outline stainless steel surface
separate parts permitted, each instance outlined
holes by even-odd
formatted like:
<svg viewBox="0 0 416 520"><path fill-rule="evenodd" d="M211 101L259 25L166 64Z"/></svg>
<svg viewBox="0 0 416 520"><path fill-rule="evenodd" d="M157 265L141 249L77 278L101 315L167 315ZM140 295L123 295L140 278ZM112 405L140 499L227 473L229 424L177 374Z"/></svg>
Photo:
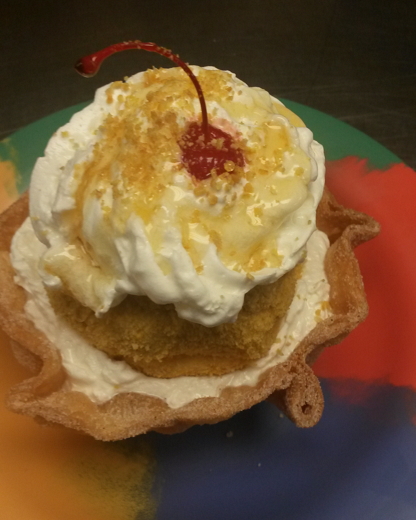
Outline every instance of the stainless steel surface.
<svg viewBox="0 0 416 520"><path fill-rule="evenodd" d="M77 58L113 43L129 39L153 41L172 49L191 64L212 65L233 71L248 84L262 87L278 97L284 97L310 106L342 120L361 130L383 144L409 165L416 169L416 0L327 0L313 1L243 0L181 1L77 0L62 2L34 0L2 0L0 8L1 39L0 82L0 139L24 126L55 111L92 98L94 91L98 86L152 66L171 66L166 59L144 52L130 51L109 60L95 79L86 80L74 73L73 64Z"/></svg>

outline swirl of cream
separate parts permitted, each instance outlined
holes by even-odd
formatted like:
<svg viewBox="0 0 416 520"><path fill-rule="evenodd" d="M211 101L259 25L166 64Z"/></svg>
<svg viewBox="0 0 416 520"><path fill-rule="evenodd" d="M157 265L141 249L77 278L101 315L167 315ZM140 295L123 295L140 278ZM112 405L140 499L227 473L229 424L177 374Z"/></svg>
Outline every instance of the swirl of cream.
<svg viewBox="0 0 416 520"><path fill-rule="evenodd" d="M249 87L230 73L211 68L192 67L204 89L210 122L231 135L246 157L243 169L231 164L226 172L214 172L210 178L198 182L190 176L182 162L178 141L188 122L195 120L198 113L198 102L185 74L178 68L153 70L137 74L125 82L117 82L98 90L93 103L78 113L52 137L43 156L35 164L30 189L30 214L37 237L47 246L39 265L39 273L47 286L65 289L84 305L101 315L129 294L145 295L158 304L172 303L182 318L209 326L235 320L243 304L245 294L255 285L273 282L294 267L302 257L307 241L315 229L315 213L323 190L325 169L323 150L300 120L278 101L263 90Z"/></svg>

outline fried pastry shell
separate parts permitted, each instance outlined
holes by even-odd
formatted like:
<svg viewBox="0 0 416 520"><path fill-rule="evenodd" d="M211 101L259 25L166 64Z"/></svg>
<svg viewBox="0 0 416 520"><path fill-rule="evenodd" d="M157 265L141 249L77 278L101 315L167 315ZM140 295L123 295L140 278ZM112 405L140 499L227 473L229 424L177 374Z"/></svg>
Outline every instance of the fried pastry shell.
<svg viewBox="0 0 416 520"><path fill-rule="evenodd" d="M317 212L317 227L329 236L330 246L325 258L325 268L330 286L331 316L317 324L313 330L302 340L287 360L268 369L260 378L256 385L225 388L218 397L199 398L179 408L170 408L162 399L138 393L122 393L102 404L93 403L85 394L67 389L65 383L67 376L62 364L59 352L25 315L26 292L14 282L14 275L9 253L12 237L28 215L28 196L24 195L0 217L0 324L10 339L14 354L18 361L33 372L33 376L12 387L7 396L7 405L12 411L33 417L42 423L59 424L84 432L100 440L116 440L130 437L153 430L163 433L177 433L197 424L210 424L225 420L237 413L267 399L275 404L299 427L312 427L318 422L322 414L324 402L319 381L310 367L324 349L341 341L367 316L368 308L360 271L353 248L379 234L379 225L370 216L340 206L326 189Z"/></svg>

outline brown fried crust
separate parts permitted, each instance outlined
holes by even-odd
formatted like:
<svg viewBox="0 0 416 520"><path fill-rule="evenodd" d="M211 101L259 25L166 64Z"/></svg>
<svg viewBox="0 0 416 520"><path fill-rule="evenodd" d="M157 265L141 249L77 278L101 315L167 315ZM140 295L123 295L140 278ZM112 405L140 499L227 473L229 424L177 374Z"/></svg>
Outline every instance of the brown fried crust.
<svg viewBox="0 0 416 520"><path fill-rule="evenodd" d="M221 375L245 368L255 360L265 356L275 340L281 321L288 309L294 296L297 280L301 273L300 265L272 284L257 286L246 295L244 303L236 321L209 328L179 318L173 305L157 305L144 296L129 296L98 319L93 311L81 305L70 296L56 290L48 290L49 299L56 314L62 318L91 345L103 351L114 359L123 359L134 368L147 375L159 378L170 378L184 376Z"/></svg>
<svg viewBox="0 0 416 520"><path fill-rule="evenodd" d="M14 275L8 253L12 236L27 214L27 200L24 196L0 217L0 277L2 289L0 293L0 325L19 348L21 359L23 351L35 372L34 376L13 387L8 394L7 403L10 409L50 423L56 423L85 432L100 440L115 440L129 437L152 430L167 433L183 431L193 425L215 423L225 419L266 399L275 403L300 427L313 426L320 418L323 408L323 398L318 380L309 366L326 347L339 342L366 317L368 309L359 267L353 252L355 246L376 236L379 231L379 224L365 214L342 208L326 190L318 210L318 227L327 233L331 242L325 261L326 272L331 286L330 301L333 314L318 324L299 345L287 361L269 369L260 379L255 387L244 386L224 389L219 397L202 398L176 409L170 408L159 398L133 393L120 394L104 404L93 403L82 393L66 390L64 372L58 351L27 319L24 311L25 291L13 282Z"/></svg>

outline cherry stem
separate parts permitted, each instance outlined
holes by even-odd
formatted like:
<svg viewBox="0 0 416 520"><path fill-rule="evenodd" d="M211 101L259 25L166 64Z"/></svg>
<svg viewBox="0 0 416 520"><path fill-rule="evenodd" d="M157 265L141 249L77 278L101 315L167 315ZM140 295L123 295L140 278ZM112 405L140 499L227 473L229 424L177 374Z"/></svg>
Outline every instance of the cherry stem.
<svg viewBox="0 0 416 520"><path fill-rule="evenodd" d="M202 129L207 143L209 136L208 118L206 104L200 83L187 64L180 59L178 55L173 54L170 50L150 42L142 42L138 40L133 40L116 44L103 49L95 53L84 57L78 60L75 66L76 71L85 77L92 77L97 73L103 61L112 54L125 50L138 49L157 53L171 60L183 69L189 77L194 85L197 92L201 108L202 118Z"/></svg>

